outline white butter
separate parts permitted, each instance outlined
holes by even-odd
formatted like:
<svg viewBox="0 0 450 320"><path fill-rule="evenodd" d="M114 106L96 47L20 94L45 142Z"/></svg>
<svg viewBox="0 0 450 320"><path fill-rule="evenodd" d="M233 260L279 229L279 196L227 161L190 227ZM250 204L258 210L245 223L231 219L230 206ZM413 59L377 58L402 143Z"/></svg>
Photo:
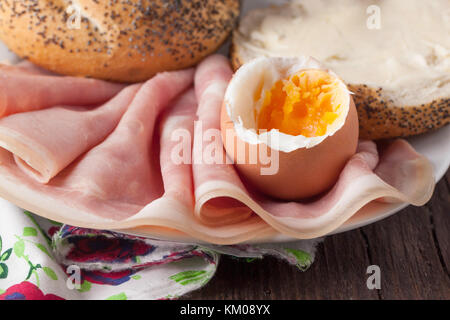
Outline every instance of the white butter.
<svg viewBox="0 0 450 320"><path fill-rule="evenodd" d="M247 52L273 56L296 56L303 55L315 57L349 84L365 84L375 87L383 87L385 94L399 104L406 105L414 105L430 102L435 98L450 97L450 0L295 0L291 5L279 8L270 8L253 11L242 20L237 36L240 45ZM376 29L378 21L380 29Z"/></svg>

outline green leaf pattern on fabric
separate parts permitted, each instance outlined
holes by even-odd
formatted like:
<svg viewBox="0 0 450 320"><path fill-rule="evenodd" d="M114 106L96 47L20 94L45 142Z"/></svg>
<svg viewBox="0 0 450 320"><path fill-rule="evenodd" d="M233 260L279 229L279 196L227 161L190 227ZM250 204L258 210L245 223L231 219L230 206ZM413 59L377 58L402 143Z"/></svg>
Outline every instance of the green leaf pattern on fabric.
<svg viewBox="0 0 450 320"><path fill-rule="evenodd" d="M32 227L24 227L23 234L23 236L27 237L28 236L37 236L37 234L38 234L36 229Z"/></svg>
<svg viewBox="0 0 450 320"><path fill-rule="evenodd" d="M125 300L146 297L153 299L173 299L199 288L208 282L216 271L220 250L209 249L203 246L193 247L196 252L194 257L175 262L171 262L168 268L145 268L141 270L136 270L122 283L112 286L93 283L85 279L80 285L73 288L67 285L69 278L61 268L59 263L66 265L63 261L56 261L52 250L58 250L56 257L61 258L65 255L64 250L71 249L67 246L57 247L57 239L62 239L60 231L51 239L45 230L55 227L44 219L25 211L27 218L23 216L17 219L17 223L10 223L15 228L8 228L0 225L0 270L0 294L6 292L11 286L24 281L32 282L46 294L53 294L70 299L92 299ZM308 269L314 257L303 250L290 249L280 246L275 248L269 248L269 253L262 251L261 255L278 253L279 257L297 265L302 270ZM98 264L93 266L92 270L108 272L117 270L115 266ZM155 257L149 257L145 256L135 256L132 264L144 264ZM11 211L4 221L10 221L15 222L15 218L21 214L16 211ZM234 255L240 258L246 258L244 248L241 255ZM250 263L255 258L247 258ZM230 253L222 252L233 255L236 250ZM92 267L88 265L80 268ZM171 253L170 249L164 249Z"/></svg>
<svg viewBox="0 0 450 320"><path fill-rule="evenodd" d="M34 215L30 212L25 210L24 213L35 227L39 230L41 234L47 243L50 248L52 244L51 241L51 240L45 231L41 228L39 224L33 216Z"/></svg>
<svg viewBox="0 0 450 320"><path fill-rule="evenodd" d="M25 243L23 239L19 239L14 245L13 247L13 251L15 255L19 258L23 257L25 248Z"/></svg>
<svg viewBox="0 0 450 320"><path fill-rule="evenodd" d="M110 296L105 300L127 300L127 295L123 292L115 295Z"/></svg>
<svg viewBox="0 0 450 320"><path fill-rule="evenodd" d="M12 248L11 248L7 250L2 254L0 256L0 261L7 261L11 255L12 251Z"/></svg>
<svg viewBox="0 0 450 320"><path fill-rule="evenodd" d="M302 271L304 271L308 269L312 263L312 259L310 254L302 250L301 250L286 248L285 251L295 257L295 258L297 262L296 266Z"/></svg>
<svg viewBox="0 0 450 320"><path fill-rule="evenodd" d="M10 258L11 254L13 249L11 248L7 249L6 251L2 253L1 251L3 247L3 242L1 236L0 237L0 279L5 279L8 277L9 269L5 262Z"/></svg>
<svg viewBox="0 0 450 320"><path fill-rule="evenodd" d="M81 288L77 290L82 293L84 292L87 292L91 290L92 284L91 282L84 280L86 281L83 281L80 287Z"/></svg>
<svg viewBox="0 0 450 320"><path fill-rule="evenodd" d="M7 278L8 274L8 268L6 264L4 263L0 263L0 279L4 279Z"/></svg>
<svg viewBox="0 0 450 320"><path fill-rule="evenodd" d="M37 237L38 233L37 229L33 227L24 227L23 230L22 235L20 236L16 234L15 237L18 240L14 243L13 248L9 249L0 255L0 261L4 261L9 259L12 251L18 259L24 260L28 267L27 275L24 280L28 281L33 275L37 286L40 287L40 277L38 271L40 268L48 278L52 280L58 280L58 277L56 273L51 267L47 266L43 266L39 263L33 263L31 260L30 255L25 253L26 247L26 243L32 244L41 251L45 253L49 257L53 260L53 256L49 252L46 246L38 242L32 241L26 238L31 237ZM8 268L3 262L1 266L1 274L0 278L5 278L8 274ZM36 223L34 219L31 220Z"/></svg>
<svg viewBox="0 0 450 320"><path fill-rule="evenodd" d="M58 280L58 278L55 272L52 268L48 267L44 267L42 268L45 273L50 279L54 280Z"/></svg>
<svg viewBox="0 0 450 320"><path fill-rule="evenodd" d="M188 271L184 271L176 274L169 277L169 279L173 280L182 285L186 285L194 283L203 282L207 281L208 279L208 275L206 271L204 270L190 270Z"/></svg>
<svg viewBox="0 0 450 320"><path fill-rule="evenodd" d="M46 254L48 256L51 258L52 258L52 256L48 251L46 247L40 243L34 243L36 247Z"/></svg>

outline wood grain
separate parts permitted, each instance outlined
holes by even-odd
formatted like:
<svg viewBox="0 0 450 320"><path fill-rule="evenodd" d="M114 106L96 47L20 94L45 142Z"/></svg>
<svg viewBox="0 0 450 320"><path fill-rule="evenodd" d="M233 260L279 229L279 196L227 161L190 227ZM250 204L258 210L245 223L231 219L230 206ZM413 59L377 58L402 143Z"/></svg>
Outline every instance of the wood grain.
<svg viewBox="0 0 450 320"><path fill-rule="evenodd" d="M272 258L267 258L249 263L245 261L223 256L216 275L208 285L186 297L186 299L236 299L240 300L253 299L450 299L450 278L449 274L450 260L450 170L446 175L437 185L432 199L427 205L419 208L410 206L393 216L377 223L352 231L327 237L318 249L315 262L308 271L302 272L290 265ZM366 284L367 277L366 268L373 263L381 268L381 290L368 290Z"/></svg>

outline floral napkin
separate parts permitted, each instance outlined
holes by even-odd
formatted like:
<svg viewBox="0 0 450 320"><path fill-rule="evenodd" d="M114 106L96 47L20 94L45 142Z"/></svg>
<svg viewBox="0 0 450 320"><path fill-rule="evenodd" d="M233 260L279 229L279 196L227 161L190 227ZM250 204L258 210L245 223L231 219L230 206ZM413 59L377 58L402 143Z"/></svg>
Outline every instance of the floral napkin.
<svg viewBox="0 0 450 320"><path fill-rule="evenodd" d="M178 243L131 236L109 231L86 229L65 225L36 216L15 206L0 198L0 300L23 299L115 299L119 300L132 299L174 299L206 285L214 275L219 263L220 256L224 254L246 259L261 258L266 255L275 256L297 266L303 272L313 263L315 249L319 239L277 244L223 246Z"/></svg>

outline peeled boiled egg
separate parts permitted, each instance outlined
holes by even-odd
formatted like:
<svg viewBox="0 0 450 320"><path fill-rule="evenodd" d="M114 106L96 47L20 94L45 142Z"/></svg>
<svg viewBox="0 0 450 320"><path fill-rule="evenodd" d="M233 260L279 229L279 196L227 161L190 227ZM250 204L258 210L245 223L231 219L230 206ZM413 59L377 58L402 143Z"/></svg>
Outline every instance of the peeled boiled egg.
<svg viewBox="0 0 450 320"><path fill-rule="evenodd" d="M345 164L356 151L358 136L358 121L356 109L351 95L343 81L331 71L326 69L315 59L308 57L282 58L272 57L261 57L242 65L234 75L226 91L221 114L221 130L224 146L228 156L234 163L244 182L259 191L273 197L285 200L298 200L317 195L330 189L336 182Z"/></svg>

